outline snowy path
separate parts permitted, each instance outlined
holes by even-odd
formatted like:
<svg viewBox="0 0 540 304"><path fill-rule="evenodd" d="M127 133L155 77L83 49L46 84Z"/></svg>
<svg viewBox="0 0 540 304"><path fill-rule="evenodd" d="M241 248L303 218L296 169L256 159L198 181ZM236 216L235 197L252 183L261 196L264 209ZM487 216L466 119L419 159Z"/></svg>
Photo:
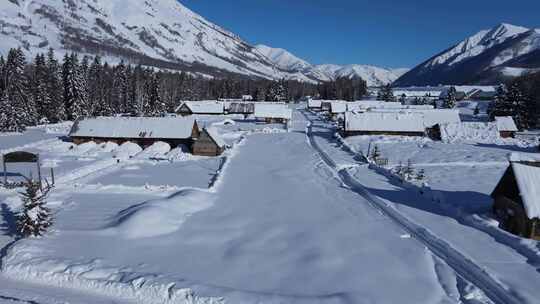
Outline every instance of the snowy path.
<svg viewBox="0 0 540 304"><path fill-rule="evenodd" d="M361 183L345 169L339 169L338 163L332 157L336 153L343 159L343 150L335 151L331 151L332 156L326 151L320 147L314 135L314 127L320 135L328 127L312 115L308 114L304 114L310 121L310 125L308 128L308 136L312 145L320 154L322 158L328 166L334 169L339 175L342 181L354 191L360 194L374 206L420 241L436 255L449 265L462 277L481 289L493 302L502 304L523 303L523 301L504 287L481 267L442 239L420 225L412 221L397 210L389 205L379 198L369 193ZM326 138L331 138L333 131L327 131ZM313 125L318 122L321 123L322 127Z"/></svg>

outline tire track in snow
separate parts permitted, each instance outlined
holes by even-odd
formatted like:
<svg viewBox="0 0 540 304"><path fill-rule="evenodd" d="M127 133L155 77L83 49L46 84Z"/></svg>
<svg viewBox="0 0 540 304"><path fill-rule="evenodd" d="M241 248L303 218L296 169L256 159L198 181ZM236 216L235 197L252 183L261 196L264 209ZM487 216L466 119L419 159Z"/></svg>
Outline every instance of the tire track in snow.
<svg viewBox="0 0 540 304"><path fill-rule="evenodd" d="M520 304L524 302L514 293L510 291L495 279L480 266L453 247L448 243L420 225L412 221L378 197L371 194L365 188L358 180L351 175L347 169L340 169L332 158L318 144L313 135L313 122L304 111L300 111L309 123L306 130L306 134L310 144L318 153L323 161L336 172L344 184L364 198L374 207L378 209L395 223L412 236L419 241L435 255L446 263L462 278L472 283L481 290L492 301L497 304Z"/></svg>

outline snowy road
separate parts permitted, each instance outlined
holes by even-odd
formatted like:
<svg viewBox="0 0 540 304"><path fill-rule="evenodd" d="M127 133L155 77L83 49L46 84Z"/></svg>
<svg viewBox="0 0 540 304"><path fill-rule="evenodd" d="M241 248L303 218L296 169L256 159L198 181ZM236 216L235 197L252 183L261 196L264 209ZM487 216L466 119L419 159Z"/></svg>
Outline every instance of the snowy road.
<svg viewBox="0 0 540 304"><path fill-rule="evenodd" d="M414 222L379 198L369 193L366 189L354 176L349 173L347 169L340 169L338 165L330 155L336 154L335 151L326 151L316 142L322 138L331 139L334 131L328 128L328 123L320 120L317 116L307 112L303 112L304 116L309 120L308 135L311 144L319 153L326 164L334 170L340 177L343 183L359 194L371 203L371 205L378 209L408 232L415 238L424 244L432 252L444 261L450 266L463 278L472 283L479 288L495 303L505 304L516 303L523 303L523 300L508 290L497 281L480 266L439 237L420 225ZM342 149L335 146L339 151L337 154L349 153L346 149ZM314 128L319 135L317 140L314 134ZM324 135L325 129L327 134Z"/></svg>

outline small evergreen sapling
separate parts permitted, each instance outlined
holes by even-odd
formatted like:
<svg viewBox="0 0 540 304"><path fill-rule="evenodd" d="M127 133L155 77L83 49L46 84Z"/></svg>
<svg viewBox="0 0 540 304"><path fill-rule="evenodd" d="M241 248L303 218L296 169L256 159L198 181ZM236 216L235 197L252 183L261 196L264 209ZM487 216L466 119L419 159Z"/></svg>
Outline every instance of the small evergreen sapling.
<svg viewBox="0 0 540 304"><path fill-rule="evenodd" d="M22 195L23 205L23 211L19 214L17 222L17 227L20 234L24 237L38 237L43 235L52 224L51 212L46 206L46 197L51 189L49 185L48 185L41 191L40 183L28 178L25 183L25 191L20 193Z"/></svg>
<svg viewBox="0 0 540 304"><path fill-rule="evenodd" d="M375 145L373 150L371 154L371 157L372 161L376 163L381 156L380 150L379 149L377 145Z"/></svg>

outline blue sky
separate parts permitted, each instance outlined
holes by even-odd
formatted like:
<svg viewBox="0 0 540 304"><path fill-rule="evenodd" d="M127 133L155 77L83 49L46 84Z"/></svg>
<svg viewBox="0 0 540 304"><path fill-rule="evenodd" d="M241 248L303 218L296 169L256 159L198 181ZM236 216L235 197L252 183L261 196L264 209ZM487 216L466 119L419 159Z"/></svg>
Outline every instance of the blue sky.
<svg viewBox="0 0 540 304"><path fill-rule="evenodd" d="M540 0L442 0L280 0L180 0L181 3L213 22L239 35L244 39L253 44L263 43L271 46L284 48L312 63L319 64L324 63L347 64L354 63L376 65L386 67L412 67L482 29L490 28L502 22L533 28L540 28Z"/></svg>

